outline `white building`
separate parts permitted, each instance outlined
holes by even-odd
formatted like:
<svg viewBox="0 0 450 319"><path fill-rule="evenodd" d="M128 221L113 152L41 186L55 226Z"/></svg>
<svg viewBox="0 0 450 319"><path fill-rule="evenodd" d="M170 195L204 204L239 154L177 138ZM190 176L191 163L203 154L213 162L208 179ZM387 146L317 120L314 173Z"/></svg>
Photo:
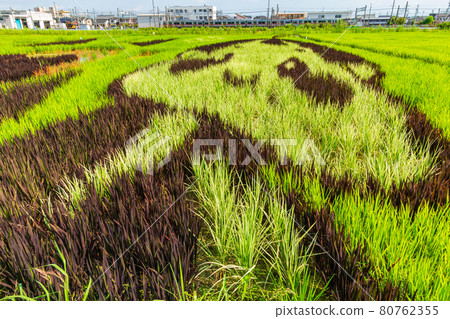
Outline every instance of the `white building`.
<svg viewBox="0 0 450 319"><path fill-rule="evenodd" d="M169 20L203 20L207 21L212 20L217 20L217 8L214 6L209 6L203 5L205 6L171 6L166 9L166 14Z"/></svg>
<svg viewBox="0 0 450 319"><path fill-rule="evenodd" d="M5 20L5 24L6 28L11 29L22 29L26 28L31 29L50 29L56 27L56 23L54 19L52 14L48 12L33 11L27 10L13 10L9 16Z"/></svg>
<svg viewBox="0 0 450 319"><path fill-rule="evenodd" d="M353 11L324 11L320 12L308 12L307 15L307 19L312 20L333 20L337 19L344 20L348 20L353 19L354 15Z"/></svg>
<svg viewBox="0 0 450 319"><path fill-rule="evenodd" d="M159 27L163 27L165 21L166 16L164 13L158 14L154 13L156 14L138 14L137 17L138 28L146 28Z"/></svg>

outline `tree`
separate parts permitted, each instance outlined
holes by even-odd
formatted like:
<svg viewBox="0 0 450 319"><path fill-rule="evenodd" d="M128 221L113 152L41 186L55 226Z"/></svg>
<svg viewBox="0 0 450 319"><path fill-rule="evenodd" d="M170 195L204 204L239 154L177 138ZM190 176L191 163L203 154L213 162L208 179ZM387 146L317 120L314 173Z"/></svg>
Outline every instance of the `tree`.
<svg viewBox="0 0 450 319"><path fill-rule="evenodd" d="M422 24L432 24L434 20L435 19L431 16L429 16L420 23Z"/></svg>
<svg viewBox="0 0 450 319"><path fill-rule="evenodd" d="M397 23L397 17L394 16L390 18L387 23L389 25L393 25Z"/></svg>
<svg viewBox="0 0 450 319"><path fill-rule="evenodd" d="M396 24L402 25L405 24L406 20L405 18L398 18Z"/></svg>

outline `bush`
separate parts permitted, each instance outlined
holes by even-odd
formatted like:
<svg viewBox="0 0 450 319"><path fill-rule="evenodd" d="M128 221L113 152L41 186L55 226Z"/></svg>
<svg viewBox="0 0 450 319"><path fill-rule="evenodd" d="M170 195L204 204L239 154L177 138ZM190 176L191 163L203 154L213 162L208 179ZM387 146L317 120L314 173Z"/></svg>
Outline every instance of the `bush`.
<svg viewBox="0 0 450 319"><path fill-rule="evenodd" d="M434 22L434 18L432 16L428 16L427 18L423 20L420 24L424 25L425 24L432 24Z"/></svg>
<svg viewBox="0 0 450 319"><path fill-rule="evenodd" d="M441 30L449 30L450 28L450 22L444 22L440 24L439 27Z"/></svg>

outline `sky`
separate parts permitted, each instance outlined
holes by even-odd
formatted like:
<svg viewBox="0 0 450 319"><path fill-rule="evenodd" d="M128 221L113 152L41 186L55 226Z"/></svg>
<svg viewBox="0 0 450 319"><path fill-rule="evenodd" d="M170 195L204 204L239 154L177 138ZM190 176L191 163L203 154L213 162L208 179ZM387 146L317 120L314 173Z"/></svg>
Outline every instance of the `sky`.
<svg viewBox="0 0 450 319"><path fill-rule="evenodd" d="M152 10L152 0L91 0L36 0L0 0L0 9L31 9L35 7L46 7L53 6L54 1L58 9L72 9L76 7L78 12L91 11L95 9L96 12L115 12L118 8L123 11L148 12ZM372 3L373 7L372 12L383 15L391 11L393 0L316 0L312 1L298 0L271 0L270 6L276 8L277 3L280 7L280 12L307 11L336 10L354 10L358 7L363 7ZM225 14L238 13L242 13L255 16L267 14L268 0L154 0L155 7L159 7L162 12L165 6L178 5L204 5L202 4L214 5ZM416 10L417 5L419 5L419 16L424 12L429 14L434 8L436 13L439 7L441 10L446 10L449 4L448 0L414 0L409 1L410 15L414 15ZM399 4L403 9L406 4L407 0L396 0L395 9L396 11Z"/></svg>

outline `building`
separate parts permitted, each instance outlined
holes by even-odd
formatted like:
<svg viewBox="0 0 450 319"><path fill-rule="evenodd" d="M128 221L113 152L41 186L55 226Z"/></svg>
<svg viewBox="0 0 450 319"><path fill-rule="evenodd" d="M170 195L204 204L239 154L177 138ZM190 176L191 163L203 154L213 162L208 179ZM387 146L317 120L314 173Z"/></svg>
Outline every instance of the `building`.
<svg viewBox="0 0 450 319"><path fill-rule="evenodd" d="M102 28L107 29L118 25L118 18L112 15L98 15L95 20L97 26L101 27Z"/></svg>
<svg viewBox="0 0 450 319"><path fill-rule="evenodd" d="M432 16L434 20L434 21L441 22L445 22L449 20L449 14L447 13L431 13L430 16Z"/></svg>
<svg viewBox="0 0 450 319"><path fill-rule="evenodd" d="M178 20L193 20L208 21L217 19L217 8L214 6L209 6L203 5L205 6L171 6L166 9L166 14L169 20L175 21Z"/></svg>
<svg viewBox="0 0 450 319"><path fill-rule="evenodd" d="M56 27L56 23L53 16L50 12L43 12L39 10L42 8L37 8L33 11L27 10L11 10L10 14L6 18L4 23L6 28L11 29L22 29L26 28L31 29L50 29Z"/></svg>
<svg viewBox="0 0 450 319"><path fill-rule="evenodd" d="M61 10L56 12L55 18L70 18L71 16L71 15L70 11L67 11Z"/></svg>
<svg viewBox="0 0 450 319"><path fill-rule="evenodd" d="M306 13L281 13L277 15L279 16L275 16L275 18L282 19L305 19L306 17Z"/></svg>
<svg viewBox="0 0 450 319"><path fill-rule="evenodd" d="M137 20L138 28L148 28L159 27L163 27L166 20L166 15L162 13L158 14L154 13L156 14L138 14L137 16Z"/></svg>
<svg viewBox="0 0 450 319"><path fill-rule="evenodd" d="M307 19L312 20L350 20L354 18L354 14L353 11L323 11L321 12L308 12L307 15Z"/></svg>
<svg viewBox="0 0 450 319"><path fill-rule="evenodd" d="M236 19L253 19L251 18L253 17L244 15L237 13L236 13L235 16Z"/></svg>

